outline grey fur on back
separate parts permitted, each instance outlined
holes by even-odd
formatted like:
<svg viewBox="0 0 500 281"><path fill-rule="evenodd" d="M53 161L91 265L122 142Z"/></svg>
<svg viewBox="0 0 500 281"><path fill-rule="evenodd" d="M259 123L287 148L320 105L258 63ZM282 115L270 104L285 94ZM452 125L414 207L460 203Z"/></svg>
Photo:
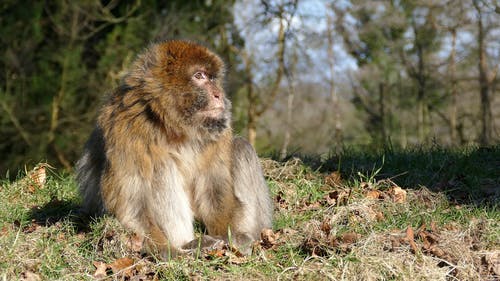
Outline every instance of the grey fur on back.
<svg viewBox="0 0 500 281"><path fill-rule="evenodd" d="M90 215L103 215L105 211L102 198L100 184L102 173L107 163L105 152L105 143L101 129L96 126L85 146L84 151L82 156L76 165L77 182L78 182L80 193L83 199L81 211L85 214Z"/></svg>
<svg viewBox="0 0 500 281"><path fill-rule="evenodd" d="M272 228L272 222L273 207L270 195L270 192L263 175L261 165L256 153L252 146L244 139L240 137L235 137L233 141L233 166L234 186L235 194L244 206L245 214L240 224L246 224L245 228L247 228L249 233L259 233L264 228ZM253 239L259 239L259 237L253 237Z"/></svg>

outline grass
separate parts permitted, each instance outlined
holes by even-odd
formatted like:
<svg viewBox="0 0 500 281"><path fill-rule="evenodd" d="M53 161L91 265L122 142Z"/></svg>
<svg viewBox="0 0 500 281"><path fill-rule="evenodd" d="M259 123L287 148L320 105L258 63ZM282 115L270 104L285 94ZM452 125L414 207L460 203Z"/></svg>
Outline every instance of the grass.
<svg viewBox="0 0 500 281"><path fill-rule="evenodd" d="M275 210L273 231L263 233L262 240L255 244L253 256L243 257L227 249L203 253L198 258L184 257L168 261L161 261L134 251L133 234L128 232L113 217L104 217L88 223L77 215L79 199L73 176L48 169L48 176L45 184L37 185L33 180L33 172L21 175L15 180L2 180L0 191L0 279L55 280L132 280L189 280L193 279L272 280L498 280L500 271L500 212L498 203L500 188L500 146L489 148L467 148L463 149L423 148L401 151L390 150L373 153L352 150L321 160L309 158L302 161L296 158L281 163L268 159L262 161L265 173L274 198Z"/></svg>

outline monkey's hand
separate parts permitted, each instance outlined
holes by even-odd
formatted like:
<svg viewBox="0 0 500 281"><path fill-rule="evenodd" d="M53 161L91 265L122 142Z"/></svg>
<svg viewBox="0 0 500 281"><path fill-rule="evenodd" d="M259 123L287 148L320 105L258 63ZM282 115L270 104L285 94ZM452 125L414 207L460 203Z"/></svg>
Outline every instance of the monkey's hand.
<svg viewBox="0 0 500 281"><path fill-rule="evenodd" d="M227 245L226 241L218 237L213 237L208 235L204 235L187 243L182 247L183 250L187 250L190 253L194 253L199 250L202 251L221 250Z"/></svg>

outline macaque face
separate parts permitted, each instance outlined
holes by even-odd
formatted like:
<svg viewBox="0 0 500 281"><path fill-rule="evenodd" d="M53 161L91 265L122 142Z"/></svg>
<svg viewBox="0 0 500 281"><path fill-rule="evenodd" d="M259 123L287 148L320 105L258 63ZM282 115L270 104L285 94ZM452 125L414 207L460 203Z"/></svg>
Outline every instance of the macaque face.
<svg viewBox="0 0 500 281"><path fill-rule="evenodd" d="M219 79L215 74L209 72L203 68L199 67L193 67L190 83L192 91L183 94L183 102L187 106L183 111L184 116L193 121L193 124L199 124L210 132L219 132L228 127L230 108L229 100L226 98Z"/></svg>
<svg viewBox="0 0 500 281"><path fill-rule="evenodd" d="M182 118L178 118L190 126L207 130L211 133L218 133L229 127L231 105L229 101L226 97L222 87L224 76L224 66L222 61L217 56L198 46L193 46L188 53L181 50L168 48L171 44L164 49L160 48L157 52L163 56L159 58L160 64L160 71L162 75L156 75L156 77L162 77L162 84L171 91L165 91L164 99L175 106L163 106L171 111L173 107Z"/></svg>
<svg viewBox="0 0 500 281"><path fill-rule="evenodd" d="M198 114L205 118L220 119L223 115L225 109L224 98L224 94L223 90L219 87L218 82L216 77L212 74L207 73L204 69L200 68L195 68L197 69L192 76L192 81L196 88L200 89L203 95L207 96L206 101L203 107L198 112Z"/></svg>

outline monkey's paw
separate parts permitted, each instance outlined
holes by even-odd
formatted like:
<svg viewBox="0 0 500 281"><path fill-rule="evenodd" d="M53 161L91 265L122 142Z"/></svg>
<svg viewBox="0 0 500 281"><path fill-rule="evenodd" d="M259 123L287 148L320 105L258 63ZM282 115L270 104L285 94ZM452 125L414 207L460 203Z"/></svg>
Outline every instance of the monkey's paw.
<svg viewBox="0 0 500 281"><path fill-rule="evenodd" d="M204 235L187 243L181 249L186 250L191 253L194 253L199 250L204 251L222 250L223 249L227 246L227 242L222 239L221 239L207 235Z"/></svg>

